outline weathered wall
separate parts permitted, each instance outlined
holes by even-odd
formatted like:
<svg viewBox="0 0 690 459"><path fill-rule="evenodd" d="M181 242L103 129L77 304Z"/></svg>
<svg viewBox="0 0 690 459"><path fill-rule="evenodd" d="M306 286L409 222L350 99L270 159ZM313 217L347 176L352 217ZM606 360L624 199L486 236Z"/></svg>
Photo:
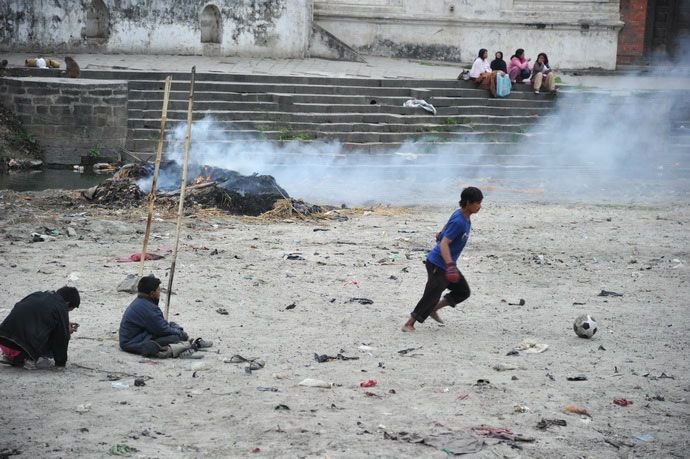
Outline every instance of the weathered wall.
<svg viewBox="0 0 690 459"><path fill-rule="evenodd" d="M140 1L134 0L2 0L0 4L0 51L12 51L41 52L56 51L72 53L94 51L109 53L242 55L251 56L304 57L311 31L311 0L187 0L183 1L155 0Z"/></svg>
<svg viewBox="0 0 690 459"><path fill-rule="evenodd" d="M46 153L45 162L49 164L79 164L82 156L87 156L95 149L102 156L119 158L121 152L125 146L127 134L127 82L111 80L75 80L71 79L42 77L22 78L6 77L0 79L0 103L16 112L27 132L34 135Z"/></svg>
<svg viewBox="0 0 690 459"><path fill-rule="evenodd" d="M501 50L507 58L518 48L524 48L529 57L535 57L538 52L546 52L554 65L560 68L595 68L614 69L616 62L618 31L622 25L619 16L619 0L430 0L423 2L416 0L314 0L314 21L360 52L378 55L465 62L473 62L480 48L489 48L491 56L495 50Z"/></svg>
<svg viewBox="0 0 690 459"><path fill-rule="evenodd" d="M638 62L644 57L648 7L648 0L620 0L621 19L624 21L624 25L619 34L618 47L618 64L633 64Z"/></svg>

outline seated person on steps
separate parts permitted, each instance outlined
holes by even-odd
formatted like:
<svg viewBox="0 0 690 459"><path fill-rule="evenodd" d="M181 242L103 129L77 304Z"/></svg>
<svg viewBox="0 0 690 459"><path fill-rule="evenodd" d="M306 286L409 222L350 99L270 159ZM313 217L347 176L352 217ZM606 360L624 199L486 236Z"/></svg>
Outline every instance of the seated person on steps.
<svg viewBox="0 0 690 459"><path fill-rule="evenodd" d="M201 338L190 340L188 334L178 325L173 322L166 321L158 305L160 298L160 280L153 276L142 277L138 284L138 296L127 308L122 318L119 330L119 341L121 349L127 352L155 358L202 358L199 354L194 354L197 349L211 347L212 343Z"/></svg>
<svg viewBox="0 0 690 459"><path fill-rule="evenodd" d="M539 95L542 84L547 91L556 92L556 78L555 74L549 65L548 56L543 52L538 54L537 61L533 66L531 79L533 84L534 92Z"/></svg>

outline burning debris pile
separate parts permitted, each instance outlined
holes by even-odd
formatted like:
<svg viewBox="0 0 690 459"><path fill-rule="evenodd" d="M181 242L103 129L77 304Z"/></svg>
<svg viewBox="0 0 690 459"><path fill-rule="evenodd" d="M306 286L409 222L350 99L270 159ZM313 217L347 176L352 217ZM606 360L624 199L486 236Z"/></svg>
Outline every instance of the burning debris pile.
<svg viewBox="0 0 690 459"><path fill-rule="evenodd" d="M287 192L278 185L273 177L268 175L258 175L244 176L235 171L207 166L191 165L189 171L185 197L185 204L222 209L234 214L256 216L272 210L277 202L287 200L296 203L300 202L291 200ZM146 197L151 186L153 171L153 165L127 165L116 172L114 176L103 183L83 192L83 196L89 201L107 206L130 207L140 206ZM177 202L181 191L180 186L182 170L176 162L166 162L161 164L157 197L159 201ZM316 206L310 206L301 202L302 213L306 215L321 210Z"/></svg>

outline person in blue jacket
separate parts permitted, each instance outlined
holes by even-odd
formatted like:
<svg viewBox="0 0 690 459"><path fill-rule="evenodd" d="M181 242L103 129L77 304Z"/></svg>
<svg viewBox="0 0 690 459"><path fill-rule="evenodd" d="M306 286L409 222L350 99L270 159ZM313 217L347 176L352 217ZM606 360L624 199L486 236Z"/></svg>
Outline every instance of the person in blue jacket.
<svg viewBox="0 0 690 459"><path fill-rule="evenodd" d="M448 221L436 238L437 242L435 246L429 253L425 262L428 278L423 295L407 321L401 329L405 332L415 332L415 322L423 323L430 316L439 323L443 322L436 311L448 305L453 307L470 297L470 289L468 283L457 267L456 263L469 238L471 226L471 215L477 213L481 208L483 197L482 191L475 187L467 187L461 192L460 208L453 212ZM441 296L446 289L450 290L441 300Z"/></svg>
<svg viewBox="0 0 690 459"><path fill-rule="evenodd" d="M160 298L160 280L153 276L141 277L138 286L138 296L127 308L122 318L119 329L119 339L120 347L124 351L149 357L166 358L200 358L193 353L200 348L211 347L212 343L201 338L190 340L184 329L175 323L166 321L161 310L158 305Z"/></svg>

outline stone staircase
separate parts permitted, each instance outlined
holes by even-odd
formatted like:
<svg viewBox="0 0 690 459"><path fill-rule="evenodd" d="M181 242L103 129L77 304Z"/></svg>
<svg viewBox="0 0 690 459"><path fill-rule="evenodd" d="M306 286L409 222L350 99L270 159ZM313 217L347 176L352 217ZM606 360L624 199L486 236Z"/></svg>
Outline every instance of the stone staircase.
<svg viewBox="0 0 690 459"><path fill-rule="evenodd" d="M532 127L548 114L554 103L554 97L548 94L534 95L528 86L520 86L506 99L491 99L486 91L476 89L471 82L451 80L372 80L368 79L220 74L196 74L193 120L214 118L213 128L227 135L214 135L214 142L257 141L291 142L339 141L344 149L375 153L397 149L406 142L431 143L484 144L497 147L520 142ZM129 83L129 128L127 149L137 157L148 159L154 154L159 135L165 73L106 71L86 71L84 77L107 79L127 79ZM168 109L168 133L186 121L189 91L189 74L174 74ZM426 100L437 108L436 116L419 108L403 107L404 101L417 98Z"/></svg>

